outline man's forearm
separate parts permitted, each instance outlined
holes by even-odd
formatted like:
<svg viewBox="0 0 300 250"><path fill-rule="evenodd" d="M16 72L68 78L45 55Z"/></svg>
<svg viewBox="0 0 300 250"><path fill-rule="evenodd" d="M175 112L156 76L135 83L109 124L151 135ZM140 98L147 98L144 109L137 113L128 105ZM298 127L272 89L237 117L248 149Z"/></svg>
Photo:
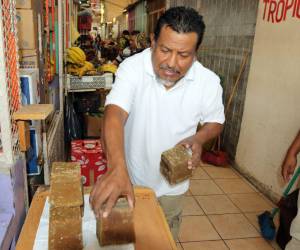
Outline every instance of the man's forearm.
<svg viewBox="0 0 300 250"><path fill-rule="evenodd" d="M196 134L197 139L202 145L204 144L208 141L216 137L222 132L223 128L223 124L215 123L205 123Z"/></svg>
<svg viewBox="0 0 300 250"><path fill-rule="evenodd" d="M124 125L128 116L126 112L117 106L115 105L108 105L105 110L104 121L104 140L106 151L107 158L110 166L111 167L125 166L124 138Z"/></svg>

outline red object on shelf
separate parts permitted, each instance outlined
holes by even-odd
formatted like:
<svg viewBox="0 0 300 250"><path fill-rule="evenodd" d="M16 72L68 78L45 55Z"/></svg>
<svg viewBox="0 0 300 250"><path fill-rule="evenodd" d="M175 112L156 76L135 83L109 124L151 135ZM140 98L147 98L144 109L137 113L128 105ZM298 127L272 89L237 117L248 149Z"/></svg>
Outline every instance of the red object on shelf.
<svg viewBox="0 0 300 250"><path fill-rule="evenodd" d="M88 186L92 185L96 182L98 177L102 176L107 170L107 161L101 145L100 140L73 140L71 143L71 161L80 163L81 167L81 174L84 178L84 186Z"/></svg>

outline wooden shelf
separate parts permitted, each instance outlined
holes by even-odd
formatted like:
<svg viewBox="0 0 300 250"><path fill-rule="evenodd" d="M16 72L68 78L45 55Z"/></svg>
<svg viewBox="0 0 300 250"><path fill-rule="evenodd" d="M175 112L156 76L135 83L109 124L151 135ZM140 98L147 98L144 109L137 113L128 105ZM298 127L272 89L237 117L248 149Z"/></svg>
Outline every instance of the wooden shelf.
<svg viewBox="0 0 300 250"><path fill-rule="evenodd" d="M45 120L54 110L54 105L52 104L34 104L30 105L22 106L18 111L13 114L13 119L16 120L25 120L23 121L30 120Z"/></svg>

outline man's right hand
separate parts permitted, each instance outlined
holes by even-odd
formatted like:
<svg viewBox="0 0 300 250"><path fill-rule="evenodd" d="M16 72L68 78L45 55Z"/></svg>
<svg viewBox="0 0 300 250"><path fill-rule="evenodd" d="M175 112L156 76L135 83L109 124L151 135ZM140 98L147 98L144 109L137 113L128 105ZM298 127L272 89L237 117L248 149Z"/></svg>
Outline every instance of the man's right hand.
<svg viewBox="0 0 300 250"><path fill-rule="evenodd" d="M288 182L292 176L295 170L297 163L297 155L293 154L289 152L288 152L282 165L282 175L285 182Z"/></svg>
<svg viewBox="0 0 300 250"><path fill-rule="evenodd" d="M117 200L121 195L127 198L130 207L133 208L135 200L134 199L134 194L132 185L125 167L120 167L118 168L114 168L108 169L108 172L103 176L98 179L93 188L90 195L90 203L94 212L97 217L104 216L102 217L107 217L110 213Z"/></svg>

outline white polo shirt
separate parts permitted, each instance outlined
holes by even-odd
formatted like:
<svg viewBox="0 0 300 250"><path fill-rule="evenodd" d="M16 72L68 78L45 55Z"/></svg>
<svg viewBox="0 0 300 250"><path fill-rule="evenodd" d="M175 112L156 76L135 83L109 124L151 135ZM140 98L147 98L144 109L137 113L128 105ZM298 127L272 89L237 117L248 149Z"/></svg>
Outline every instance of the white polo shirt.
<svg viewBox="0 0 300 250"><path fill-rule="evenodd" d="M187 137L195 134L198 122L203 123L209 122L224 123L224 109L222 101L222 89L219 77L214 73L203 66L197 61L195 61L184 77L175 86L168 90L160 83L156 82L156 76L153 69L151 57L151 49L147 49L142 52L126 59L119 67L116 73L116 78L111 91L107 97L105 105L114 104L120 107L129 114L125 127L125 152L128 171L133 185L140 185L152 188L158 197L164 195L177 195L182 194L188 190L189 185L189 181L185 181L179 184L173 186L169 185L160 172L160 158L162 152L173 147L179 142Z"/></svg>

